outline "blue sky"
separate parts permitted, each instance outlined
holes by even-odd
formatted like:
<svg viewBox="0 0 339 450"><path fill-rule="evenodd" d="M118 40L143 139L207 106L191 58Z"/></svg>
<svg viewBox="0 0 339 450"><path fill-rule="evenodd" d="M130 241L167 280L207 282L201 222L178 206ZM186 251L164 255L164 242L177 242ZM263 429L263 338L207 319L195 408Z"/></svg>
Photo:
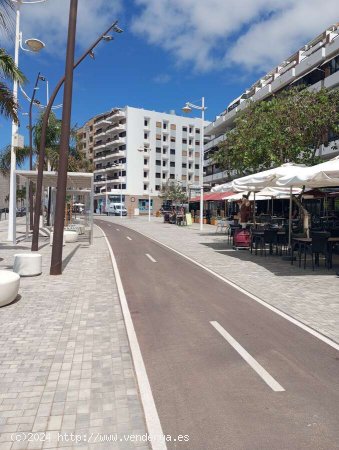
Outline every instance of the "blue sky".
<svg viewBox="0 0 339 450"><path fill-rule="evenodd" d="M336 0L217 0L83 0L79 0L77 43L77 55L81 54L88 45L116 19L124 30L124 34L114 35L114 41L101 43L96 52L95 60L88 58L76 70L74 80L72 123L81 125L92 116L116 106L126 105L167 112L174 109L178 114L186 101L199 102L202 96L206 97L207 119L211 120L257 79L331 24L338 21ZM46 42L46 48L38 55L21 52L19 65L30 81L24 88L30 96L38 70L49 79L50 92L63 74L67 31L69 0L48 0L44 4L22 6L21 23L24 39L35 37ZM0 117L0 147L10 143L10 123ZM22 115L20 133L24 135L27 144L27 117ZM37 97L43 104L46 100L45 84L41 83ZM28 102L20 95L21 112L28 112ZM12 45L8 42L3 45L12 53ZM62 103L61 95L56 103Z"/></svg>

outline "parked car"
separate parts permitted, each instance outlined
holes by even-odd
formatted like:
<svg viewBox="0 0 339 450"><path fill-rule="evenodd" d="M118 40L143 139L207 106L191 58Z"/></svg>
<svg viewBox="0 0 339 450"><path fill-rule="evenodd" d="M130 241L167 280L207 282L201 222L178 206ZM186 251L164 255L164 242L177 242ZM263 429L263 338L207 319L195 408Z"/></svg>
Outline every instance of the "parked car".
<svg viewBox="0 0 339 450"><path fill-rule="evenodd" d="M123 216L127 216L127 210L124 205L125 204L117 203L110 203L107 210L107 215L113 215L118 216L122 215Z"/></svg>
<svg viewBox="0 0 339 450"><path fill-rule="evenodd" d="M16 216L18 217L22 217L26 215L26 208L24 207L20 208L17 208L16 212Z"/></svg>

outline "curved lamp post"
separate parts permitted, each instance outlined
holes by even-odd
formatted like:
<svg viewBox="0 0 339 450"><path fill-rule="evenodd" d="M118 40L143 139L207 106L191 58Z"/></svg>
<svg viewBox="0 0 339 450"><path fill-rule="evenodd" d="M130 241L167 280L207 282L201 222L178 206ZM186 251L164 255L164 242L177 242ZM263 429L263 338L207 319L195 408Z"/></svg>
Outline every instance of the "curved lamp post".
<svg viewBox="0 0 339 450"><path fill-rule="evenodd" d="M36 190L36 197L34 211L34 219L31 251L38 251L39 229L39 221L41 210L42 187L43 179L43 171L45 159L45 153L46 135L49 116L55 99L59 91L65 80L65 75L59 81L54 90L50 98L43 117L40 141L38 165L38 172ZM113 31L120 34L122 31L117 25L118 21L115 21L105 32L101 34L97 40L90 46L76 62L73 66L73 70L78 67L81 62L89 55L93 53L93 49L103 40L108 41L107 36L110 31Z"/></svg>
<svg viewBox="0 0 339 450"><path fill-rule="evenodd" d="M18 145L18 124L12 121L11 144L11 154L10 177L9 217L8 230L8 240L14 244L16 244L16 172L15 174L16 166L16 151L15 149ZM19 48L27 52L39 52L45 45L42 41L32 38L25 40L26 48L22 45L22 34L20 31L20 8L21 4L36 4L45 2L46 0L25 1L19 0L11 0L16 6L16 19L15 42L14 61L16 66L19 67ZM17 103L18 95L18 82L14 79L13 88L13 98L16 104Z"/></svg>
<svg viewBox="0 0 339 450"><path fill-rule="evenodd" d="M201 111L201 115L202 123L201 127L200 148L200 205L200 231L204 230L203 229L203 198L204 194L203 185L203 176L204 154L204 123L205 119L204 116L206 108L205 105L205 99L206 98L202 97L201 102L201 106L198 106L189 102L182 108L182 112L189 113L193 110L191 109L196 109ZM188 179L187 182L188 184Z"/></svg>

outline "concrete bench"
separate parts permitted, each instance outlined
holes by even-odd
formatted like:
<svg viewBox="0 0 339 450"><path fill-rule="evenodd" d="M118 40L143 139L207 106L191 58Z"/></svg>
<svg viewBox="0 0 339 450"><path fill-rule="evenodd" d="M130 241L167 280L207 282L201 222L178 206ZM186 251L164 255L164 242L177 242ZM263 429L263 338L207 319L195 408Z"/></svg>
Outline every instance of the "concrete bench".
<svg viewBox="0 0 339 450"><path fill-rule="evenodd" d="M17 296L20 284L20 276L16 273L10 271L4 270L0 270L0 306L6 305L12 302Z"/></svg>
<svg viewBox="0 0 339 450"><path fill-rule="evenodd" d="M31 253L14 254L13 272L15 272L21 276L34 276L42 274L42 256L38 253L33 252Z"/></svg>

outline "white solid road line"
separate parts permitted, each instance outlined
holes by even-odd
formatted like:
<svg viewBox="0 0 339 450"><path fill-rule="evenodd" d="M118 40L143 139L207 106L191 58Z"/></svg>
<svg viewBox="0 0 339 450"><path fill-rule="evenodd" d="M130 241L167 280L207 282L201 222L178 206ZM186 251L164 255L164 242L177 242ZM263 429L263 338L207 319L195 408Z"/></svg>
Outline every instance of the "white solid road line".
<svg viewBox="0 0 339 450"><path fill-rule="evenodd" d="M131 241L133 239L131 237L127 236L126 237L127 239Z"/></svg>
<svg viewBox="0 0 339 450"><path fill-rule="evenodd" d="M273 391L277 392L281 392L286 390L262 367L240 344L216 321L210 321L210 323L240 355L252 368L266 383Z"/></svg>
<svg viewBox="0 0 339 450"><path fill-rule="evenodd" d="M99 227L105 238L109 251L116 281L122 310L128 337L130 346L136 375L138 383L141 400L144 411L147 427L148 435L153 438L151 441L151 446L153 450L167 450L167 446L165 441L163 438L164 435L158 414L144 363L136 334L122 283L116 260L106 235L103 230Z"/></svg>
<svg viewBox="0 0 339 450"><path fill-rule="evenodd" d="M157 262L151 255L147 254L146 255L152 262L156 263Z"/></svg>

